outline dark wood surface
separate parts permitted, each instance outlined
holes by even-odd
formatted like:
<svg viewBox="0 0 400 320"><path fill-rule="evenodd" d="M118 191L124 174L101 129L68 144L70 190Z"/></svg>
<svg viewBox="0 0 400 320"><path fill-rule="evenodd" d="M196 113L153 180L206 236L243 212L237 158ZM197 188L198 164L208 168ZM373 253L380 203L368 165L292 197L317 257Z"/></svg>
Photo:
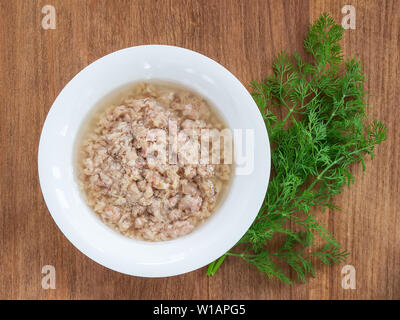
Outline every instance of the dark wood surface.
<svg viewBox="0 0 400 320"><path fill-rule="evenodd" d="M37 170L37 152L40 133L47 113L57 95L72 77L91 62L113 51L126 47L145 44L171 44L195 50L214 59L229 69L246 85L252 80L260 80L270 73L271 59L281 50L300 50L307 26L323 12L329 12L339 23L342 17L341 8L349 1L265 0L144 1L22 0L0 0L0 180L0 298L7 299L132 299L392 299L400 299L400 223L399 178L400 132L398 124L400 117L399 60L400 38L400 1L350 1L356 8L356 30L346 30L342 43L346 57L354 56L364 62L371 108L370 115L384 122L388 128L388 140L377 148L377 159L367 161L364 175L360 166L352 168L357 182L335 199L341 211L327 212L320 216L344 247L352 253L346 263L356 267L356 290L344 290L341 286L341 270L344 264L328 267L318 266L316 279L310 278L307 283L288 286L262 276L253 267L230 257L213 278L207 278L204 268L185 275L162 279L147 279L123 275L100 266L75 249L55 225L46 207L40 191ZM54 5L57 15L56 30L43 30L41 8L46 4ZM41 285L42 275L41 270L44 265L53 265L56 269L56 290L44 290Z"/></svg>

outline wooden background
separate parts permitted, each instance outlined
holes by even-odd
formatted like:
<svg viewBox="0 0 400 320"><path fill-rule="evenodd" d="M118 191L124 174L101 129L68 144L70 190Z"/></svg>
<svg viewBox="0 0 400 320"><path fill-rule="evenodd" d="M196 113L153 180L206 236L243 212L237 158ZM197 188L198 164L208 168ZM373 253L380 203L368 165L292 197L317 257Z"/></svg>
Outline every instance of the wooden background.
<svg viewBox="0 0 400 320"><path fill-rule="evenodd" d="M208 0L190 1L170 0L117 1L49 0L0 0L0 202L0 298L7 299L300 299L400 299L400 221L399 180L400 130L398 124L400 117L399 63L400 35L400 1L324 1ZM354 56L364 62L368 80L366 84L370 94L371 116L385 122L388 128L388 140L378 148L376 160L368 161L365 175L359 166L352 168L357 182L338 196L336 202L342 211L328 212L321 216L342 245L352 253L347 262L356 268L357 287L354 291L341 288L341 270L344 264L328 267L318 267L316 279L310 278L307 283L288 286L260 275L253 267L230 257L214 277L207 278L204 268L185 275L162 279L147 279L123 275L100 266L75 249L55 225L44 203L39 186L37 170L37 151L40 133L47 113L58 93L76 73L93 61L113 51L126 47L145 44L170 44L192 49L209 56L228 68L246 85L252 80L260 80L270 73L271 59L281 50L300 50L307 26L323 12L328 12L340 23L342 16L341 9L346 3L356 6L356 30L346 30L342 43L346 57ZM56 290L43 290L41 286L41 267L48 264L56 267ZM46 3L56 7L57 23L55 31L41 28L42 8Z"/></svg>

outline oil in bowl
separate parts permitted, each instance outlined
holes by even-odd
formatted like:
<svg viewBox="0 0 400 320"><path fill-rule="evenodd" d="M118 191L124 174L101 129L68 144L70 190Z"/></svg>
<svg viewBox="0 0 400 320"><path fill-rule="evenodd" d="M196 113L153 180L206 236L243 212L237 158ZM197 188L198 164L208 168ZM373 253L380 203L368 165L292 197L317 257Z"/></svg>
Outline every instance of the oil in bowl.
<svg viewBox="0 0 400 320"><path fill-rule="evenodd" d="M108 226L128 237L149 241L163 241L173 239L187 234L206 221L218 208L223 201L229 188L233 170L233 148L231 132L215 108L204 98L192 90L175 83L155 80L126 85L114 91L99 102L90 114L82 127L76 149L77 175L80 187L88 205Z"/></svg>

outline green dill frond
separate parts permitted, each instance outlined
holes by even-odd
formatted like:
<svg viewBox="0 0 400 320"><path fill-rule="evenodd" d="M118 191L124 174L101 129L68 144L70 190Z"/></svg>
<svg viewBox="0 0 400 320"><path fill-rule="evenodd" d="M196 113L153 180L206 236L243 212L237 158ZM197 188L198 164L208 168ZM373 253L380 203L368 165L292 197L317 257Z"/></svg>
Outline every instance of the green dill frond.
<svg viewBox="0 0 400 320"><path fill-rule="evenodd" d="M277 278L285 283L292 284L291 271L299 281L304 282L308 276L315 276L314 258L327 265L343 262L349 253L341 249L340 245L324 224L318 221L315 215L318 211L338 209L333 203L333 197L341 192L344 186L348 186L355 181L349 166L360 162L365 170L365 155L374 156L374 147L386 139L386 126L375 120L371 123L367 122L365 94L363 87L365 79L361 63L353 58L342 64L343 57L339 43L343 35L343 28L336 24L328 14L323 14L309 29L304 42L304 50L313 56L313 63L306 63L296 51L292 58L282 51L273 62L273 74L261 82L255 81L251 83L253 97L259 108L265 122L273 148L271 152L272 172L271 178L264 202L255 221L239 242L240 245L209 265L207 275L214 275L227 256L237 257L253 265L262 273L271 278ZM284 240L276 250L278 239ZM280 107L284 112L283 118L278 116L281 112Z"/></svg>

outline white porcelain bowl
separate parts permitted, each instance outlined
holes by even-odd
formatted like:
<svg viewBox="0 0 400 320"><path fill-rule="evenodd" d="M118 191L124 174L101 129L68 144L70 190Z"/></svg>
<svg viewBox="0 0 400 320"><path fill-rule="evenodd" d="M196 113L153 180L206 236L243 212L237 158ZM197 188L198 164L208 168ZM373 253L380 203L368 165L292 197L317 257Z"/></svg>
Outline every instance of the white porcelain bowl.
<svg viewBox="0 0 400 320"><path fill-rule="evenodd" d="M213 60L193 51L171 46L150 45L127 48L110 54L92 63L76 75L65 87L56 99L47 116L40 139L38 158L39 177L43 195L48 208L57 225L74 246L90 258L108 268L131 275L149 277L163 277L181 274L205 266L225 253L243 236L255 218L264 198L268 184L270 169L270 150L268 137L262 117L253 99L245 88L229 71ZM167 80L182 84L198 92L209 100L220 112L231 129L252 129L254 133L254 170L248 175L235 175L229 193L217 212L205 223L187 236L164 242L148 242L127 238L109 228L90 210L78 188L74 167L74 147L79 129L92 107L101 99L115 89L129 83L153 78ZM235 155L239 154L240 146L234 145Z"/></svg>

